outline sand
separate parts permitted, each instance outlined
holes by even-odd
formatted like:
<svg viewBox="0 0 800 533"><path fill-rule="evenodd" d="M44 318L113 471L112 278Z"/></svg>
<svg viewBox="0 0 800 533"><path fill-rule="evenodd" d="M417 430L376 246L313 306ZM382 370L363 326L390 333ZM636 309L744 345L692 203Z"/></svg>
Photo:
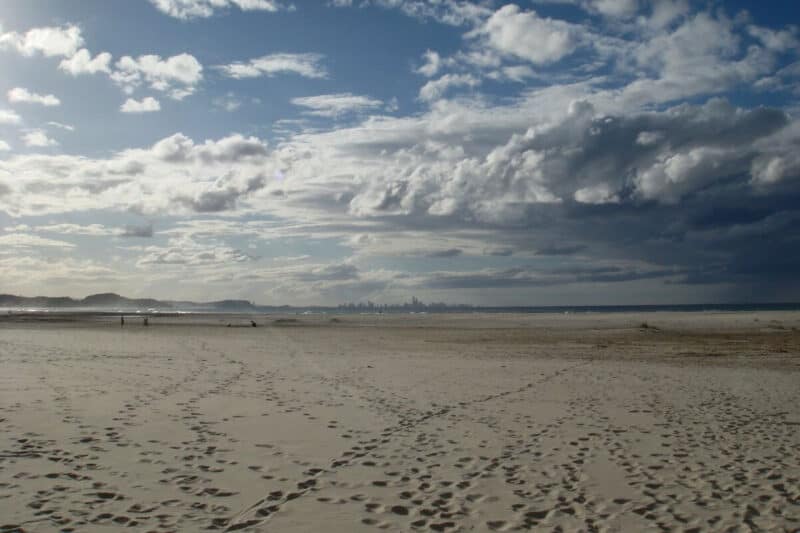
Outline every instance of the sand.
<svg viewBox="0 0 800 533"><path fill-rule="evenodd" d="M249 327L250 317L154 318L146 329L134 318L120 328L118 319L98 317L0 318L0 531L168 531L356 532L361 531L796 531L800 524L800 313L758 313L677 313L556 315L439 315L254 317L260 327Z"/></svg>

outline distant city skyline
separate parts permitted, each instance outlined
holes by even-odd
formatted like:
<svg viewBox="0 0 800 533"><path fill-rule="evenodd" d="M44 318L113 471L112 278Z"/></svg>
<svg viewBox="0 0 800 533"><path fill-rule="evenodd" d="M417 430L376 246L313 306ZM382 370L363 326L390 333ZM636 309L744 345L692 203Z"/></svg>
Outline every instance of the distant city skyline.
<svg viewBox="0 0 800 533"><path fill-rule="evenodd" d="M800 301L800 5L793 2L642 0L425 1L417 0L143 0L127 2L31 0L0 5L0 293L76 297L107 292L166 300L244 299L258 304L335 305L349 301L396 304L415 294L426 301L485 306L519 306Z"/></svg>

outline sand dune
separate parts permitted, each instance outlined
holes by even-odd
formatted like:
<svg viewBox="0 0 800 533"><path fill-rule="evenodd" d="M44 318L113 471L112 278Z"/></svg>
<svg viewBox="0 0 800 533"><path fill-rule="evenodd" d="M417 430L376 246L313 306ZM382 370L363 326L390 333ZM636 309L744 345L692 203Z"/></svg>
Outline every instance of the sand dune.
<svg viewBox="0 0 800 533"><path fill-rule="evenodd" d="M800 313L663 314L645 315L516 315L370 316L255 318L261 327L249 328L249 317L156 318L148 328L101 318L38 321L3 319L0 332L0 531L116 531L122 526L138 531L518 531L796 531L800 520Z"/></svg>

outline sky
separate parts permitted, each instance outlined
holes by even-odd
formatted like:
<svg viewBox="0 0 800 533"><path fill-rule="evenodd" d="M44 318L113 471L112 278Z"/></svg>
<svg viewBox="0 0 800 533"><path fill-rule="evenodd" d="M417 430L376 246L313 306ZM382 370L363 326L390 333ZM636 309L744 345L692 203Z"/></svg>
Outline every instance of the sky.
<svg viewBox="0 0 800 533"><path fill-rule="evenodd" d="M80 2L0 0L0 293L81 297L111 291L129 296L204 301L235 297L263 304L399 303L411 299L480 305L574 305L800 301L800 4L794 1L586 0L477 1L439 0L84 0Z"/></svg>

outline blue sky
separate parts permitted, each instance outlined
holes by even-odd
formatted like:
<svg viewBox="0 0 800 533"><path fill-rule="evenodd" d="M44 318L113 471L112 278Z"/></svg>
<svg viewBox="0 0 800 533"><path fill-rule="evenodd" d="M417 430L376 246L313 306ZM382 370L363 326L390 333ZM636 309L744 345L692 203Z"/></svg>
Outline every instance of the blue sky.
<svg viewBox="0 0 800 533"><path fill-rule="evenodd" d="M800 167L798 28L800 9L795 2L735 2L672 0L544 0L514 3L495 1L341 0L301 2L270 0L168 0L70 3L33 0L0 4L0 292L81 296L100 291L167 298L244 298L262 303L398 302L411 297L457 303L532 305L798 300Z"/></svg>

